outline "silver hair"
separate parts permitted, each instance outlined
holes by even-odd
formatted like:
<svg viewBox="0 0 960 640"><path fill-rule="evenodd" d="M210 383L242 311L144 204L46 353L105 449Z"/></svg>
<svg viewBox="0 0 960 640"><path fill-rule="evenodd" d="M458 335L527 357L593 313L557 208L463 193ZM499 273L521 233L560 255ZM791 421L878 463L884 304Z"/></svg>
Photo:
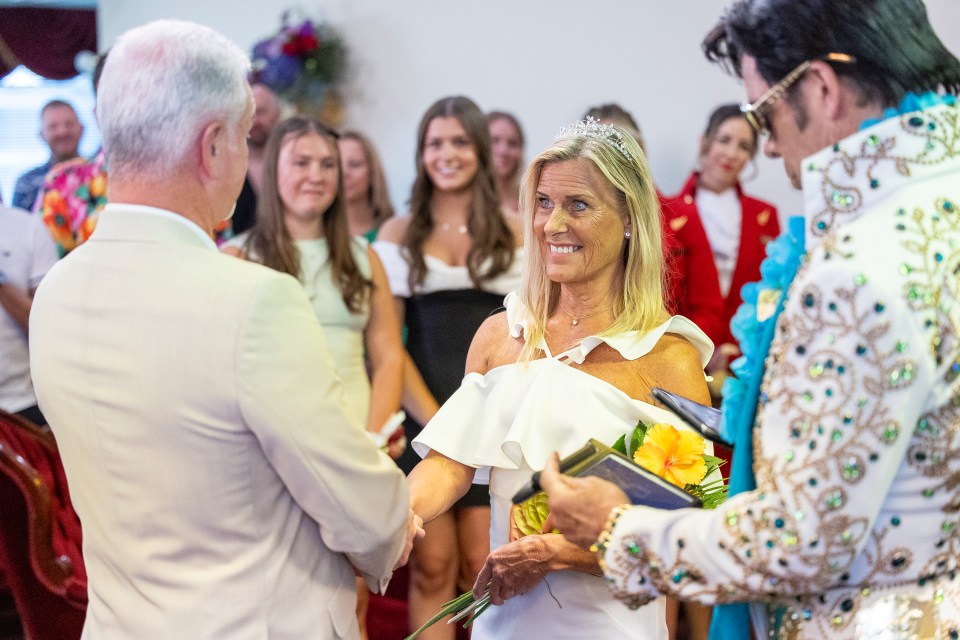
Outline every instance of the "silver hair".
<svg viewBox="0 0 960 640"><path fill-rule="evenodd" d="M249 58L232 42L208 27L179 20L158 20L130 30L121 35L111 49L103 71L98 91L96 111L111 177L119 178L142 172L169 172L183 161L200 133L211 121L222 120L226 126L235 126L248 109L249 91L246 79L250 66Z"/></svg>

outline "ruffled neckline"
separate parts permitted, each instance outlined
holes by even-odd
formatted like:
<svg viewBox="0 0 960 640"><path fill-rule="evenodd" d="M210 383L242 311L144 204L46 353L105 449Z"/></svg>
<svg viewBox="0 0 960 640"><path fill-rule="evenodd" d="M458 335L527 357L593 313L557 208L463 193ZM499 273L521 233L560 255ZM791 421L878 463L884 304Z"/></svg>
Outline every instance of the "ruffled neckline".
<svg viewBox="0 0 960 640"><path fill-rule="evenodd" d="M709 337L692 321L682 316L675 315L648 332L628 331L613 335L592 335L585 338L576 346L556 356L552 355L544 340L539 346L549 358L564 357L578 364L582 364L591 351L599 345L604 344L614 349L626 360L636 360L650 352L666 332L683 336L695 347L700 355L702 367L706 367L715 348ZM508 293L504 301L509 332L511 337L523 339L531 318L528 308L522 302L517 291Z"/></svg>

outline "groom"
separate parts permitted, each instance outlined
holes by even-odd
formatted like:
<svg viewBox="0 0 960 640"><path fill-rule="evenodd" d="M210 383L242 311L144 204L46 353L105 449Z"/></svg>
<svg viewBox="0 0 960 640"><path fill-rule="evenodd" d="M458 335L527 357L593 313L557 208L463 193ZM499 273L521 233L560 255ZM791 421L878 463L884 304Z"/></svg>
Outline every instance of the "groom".
<svg viewBox="0 0 960 640"><path fill-rule="evenodd" d="M159 21L125 32L111 50L99 85L97 111L110 171L109 201L91 238L52 269L37 291L30 322L30 346L37 397L57 439L83 533L90 596L83 638L202 639L358 638L354 566L374 591L384 588L395 565L406 560L419 524L411 513L404 476L346 416L342 388L321 330L301 285L293 278L253 264L223 257L210 239L214 226L230 215L245 176L253 100L245 78L250 63L237 47L207 27L176 21Z"/></svg>

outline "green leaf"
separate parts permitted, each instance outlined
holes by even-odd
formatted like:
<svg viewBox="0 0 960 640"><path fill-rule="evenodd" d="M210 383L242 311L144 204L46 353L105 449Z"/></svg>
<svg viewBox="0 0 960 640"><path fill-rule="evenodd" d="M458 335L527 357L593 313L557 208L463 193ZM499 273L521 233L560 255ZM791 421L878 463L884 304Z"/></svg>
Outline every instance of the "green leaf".
<svg viewBox="0 0 960 640"><path fill-rule="evenodd" d="M626 434L620 436L620 437L612 446L613 449L625 455L627 454L625 442Z"/></svg>
<svg viewBox="0 0 960 640"><path fill-rule="evenodd" d="M633 458L635 452L643 443L648 427L641 421L636 426L631 435L630 444L629 457Z"/></svg>

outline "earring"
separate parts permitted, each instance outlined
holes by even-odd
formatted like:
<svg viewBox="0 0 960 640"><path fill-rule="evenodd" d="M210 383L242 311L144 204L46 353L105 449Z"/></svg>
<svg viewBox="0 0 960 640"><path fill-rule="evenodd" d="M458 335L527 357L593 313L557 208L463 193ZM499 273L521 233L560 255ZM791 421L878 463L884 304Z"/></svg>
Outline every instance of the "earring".
<svg viewBox="0 0 960 640"><path fill-rule="evenodd" d="M631 232L628 228L624 233L624 238L629 239L631 236Z"/></svg>

